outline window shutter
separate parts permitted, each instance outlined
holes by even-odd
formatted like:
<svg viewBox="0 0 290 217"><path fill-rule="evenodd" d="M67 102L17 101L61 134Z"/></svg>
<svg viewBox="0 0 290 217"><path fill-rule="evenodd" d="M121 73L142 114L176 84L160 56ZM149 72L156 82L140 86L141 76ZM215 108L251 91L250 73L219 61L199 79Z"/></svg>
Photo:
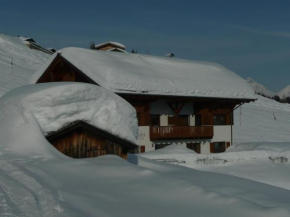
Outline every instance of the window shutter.
<svg viewBox="0 0 290 217"><path fill-rule="evenodd" d="M230 146L230 142L226 142L226 148L229 148Z"/></svg>
<svg viewBox="0 0 290 217"><path fill-rule="evenodd" d="M145 146L142 146L140 147L141 151L140 149L141 153L143 153L145 152Z"/></svg>
<svg viewBox="0 0 290 217"><path fill-rule="evenodd" d="M214 153L214 143L210 143L210 153Z"/></svg>

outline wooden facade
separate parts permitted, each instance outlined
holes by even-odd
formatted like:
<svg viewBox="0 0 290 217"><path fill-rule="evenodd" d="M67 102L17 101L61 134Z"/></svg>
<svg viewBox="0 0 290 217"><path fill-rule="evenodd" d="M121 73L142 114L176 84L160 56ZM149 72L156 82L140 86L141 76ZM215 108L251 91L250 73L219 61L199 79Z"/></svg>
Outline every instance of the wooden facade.
<svg viewBox="0 0 290 217"><path fill-rule="evenodd" d="M71 64L70 65L68 61L58 54L58 55L46 70L44 74L38 79L37 83L58 82L81 82L85 83L96 84L95 82L75 67Z"/></svg>
<svg viewBox="0 0 290 217"><path fill-rule="evenodd" d="M122 46L117 43L111 42L107 42L99 45L96 45L95 48L97 50L101 50L105 51L107 50L120 52L124 51L123 52L125 51L125 47Z"/></svg>
<svg viewBox="0 0 290 217"><path fill-rule="evenodd" d="M127 153L134 153L137 147L136 145L129 142L121 139L112 135L93 126L81 121L77 121L63 128L56 132L51 133L47 136L47 140L58 150L62 153L70 157L75 158L87 158L96 157L104 155L111 154L117 155L125 159L127 158Z"/></svg>

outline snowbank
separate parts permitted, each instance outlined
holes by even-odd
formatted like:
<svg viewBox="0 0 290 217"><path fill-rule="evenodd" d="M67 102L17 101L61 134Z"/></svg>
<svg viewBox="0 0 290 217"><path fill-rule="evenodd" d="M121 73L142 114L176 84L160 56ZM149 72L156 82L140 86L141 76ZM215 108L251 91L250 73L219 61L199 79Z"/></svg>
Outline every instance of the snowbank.
<svg viewBox="0 0 290 217"><path fill-rule="evenodd" d="M47 54L40 51L30 49L22 40L17 37L7 36L9 35L0 34L0 93L0 97L10 90L29 83L30 78L50 56Z"/></svg>
<svg viewBox="0 0 290 217"><path fill-rule="evenodd" d="M206 165L215 165L226 164L232 162L254 160L262 160L271 161L275 163L290 163L290 143L244 143L239 145L231 146L225 153L211 154L210 155L196 154L195 152L180 145L175 144L167 146L165 148L154 151L143 153L140 156L150 159L167 162L174 164L181 164L188 167L193 167L195 168L197 164Z"/></svg>
<svg viewBox="0 0 290 217"><path fill-rule="evenodd" d="M136 144L136 136L138 131L138 127L136 117L136 113L133 107L124 100L113 93L95 85L80 83L48 83L42 84L24 86L9 92L0 99L0 117L4 118L8 115L16 115L17 112L20 120L23 111L32 113L44 134L58 130L68 124L77 120L82 120L103 130ZM0 125L5 125L2 120Z"/></svg>
<svg viewBox="0 0 290 217"><path fill-rule="evenodd" d="M65 48L60 51L60 55L101 86L114 92L121 93L161 95L174 95L185 96L208 97L234 98L241 99L255 99L254 91L251 88L243 79L234 73L218 64L185 60L174 58L158 57L136 54L112 52L107 52L77 48ZM31 77L30 84L36 83L47 67L43 67ZM58 56L55 53L54 57Z"/></svg>

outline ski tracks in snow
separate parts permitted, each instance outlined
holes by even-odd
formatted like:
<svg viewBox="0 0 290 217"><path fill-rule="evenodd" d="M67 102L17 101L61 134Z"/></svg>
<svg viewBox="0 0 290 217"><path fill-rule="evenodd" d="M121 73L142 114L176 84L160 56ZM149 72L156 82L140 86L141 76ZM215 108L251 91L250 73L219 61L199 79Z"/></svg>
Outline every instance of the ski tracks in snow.
<svg viewBox="0 0 290 217"><path fill-rule="evenodd" d="M5 160L0 160L0 217L51 217L64 216L63 210L60 205L61 201L58 199L59 195L57 191L53 192L41 184L40 181L37 181L37 175L26 169L22 164Z"/></svg>

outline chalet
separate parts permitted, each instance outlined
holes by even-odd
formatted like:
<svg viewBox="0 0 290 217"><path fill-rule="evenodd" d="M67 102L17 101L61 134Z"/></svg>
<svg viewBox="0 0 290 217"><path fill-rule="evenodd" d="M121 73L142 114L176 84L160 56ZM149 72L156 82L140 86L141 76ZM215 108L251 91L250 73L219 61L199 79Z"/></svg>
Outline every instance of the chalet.
<svg viewBox="0 0 290 217"><path fill-rule="evenodd" d="M123 44L116 42L109 41L109 42L102 43L97 45L95 45L94 49L96 50L111 51L124 53L128 53L125 50L126 48Z"/></svg>
<svg viewBox="0 0 290 217"><path fill-rule="evenodd" d="M200 153L205 154L223 152L233 143L233 110L244 103L250 102L255 100L254 92L244 80L234 73L220 65L214 63L200 62L172 58L133 54L120 54L116 52L105 52L76 48L65 48L61 52L54 54L45 66L32 76L30 83L40 83L66 81L91 83L105 88L117 94L126 100L136 109L139 125L138 143L141 152L151 151L175 143L181 144Z"/></svg>

